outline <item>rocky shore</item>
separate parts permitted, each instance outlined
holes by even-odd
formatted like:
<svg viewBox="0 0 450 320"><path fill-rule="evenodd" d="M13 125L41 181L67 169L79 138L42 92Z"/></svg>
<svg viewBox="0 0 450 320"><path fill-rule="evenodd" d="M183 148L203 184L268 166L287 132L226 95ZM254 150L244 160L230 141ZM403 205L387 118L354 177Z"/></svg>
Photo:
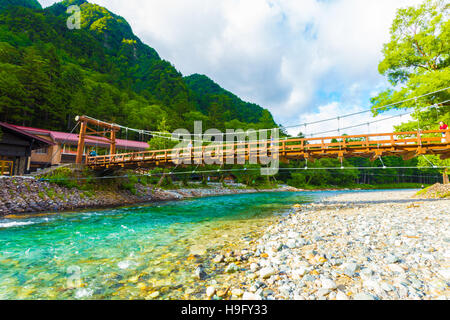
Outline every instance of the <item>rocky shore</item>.
<svg viewBox="0 0 450 320"><path fill-rule="evenodd" d="M391 300L399 299L420 300L449 299L450 263L450 230L449 226L450 200L416 199L414 191L392 191L388 192L360 192L337 195L309 205L297 205L284 216L276 220L258 239L246 239L246 245L226 248L210 257L211 264L223 273L208 277L208 269L197 268L195 277L205 278L202 291L203 299L233 299L256 300L262 299L313 300Z"/></svg>
<svg viewBox="0 0 450 320"><path fill-rule="evenodd" d="M126 190L107 190L85 191L74 188L67 188L51 183L32 178L18 177L10 178L4 177L0 179L0 216L45 212L55 212L102 208L107 208L162 201L180 200L188 198L214 196L243 193L252 193L261 192L260 190L244 188L240 185L224 187L220 184L212 184L207 188L203 188L167 190L158 189L153 190L151 186L146 186L139 184L136 185L136 193L134 194ZM274 191L296 191L296 189L288 187L283 187L273 190L261 190L265 192Z"/></svg>

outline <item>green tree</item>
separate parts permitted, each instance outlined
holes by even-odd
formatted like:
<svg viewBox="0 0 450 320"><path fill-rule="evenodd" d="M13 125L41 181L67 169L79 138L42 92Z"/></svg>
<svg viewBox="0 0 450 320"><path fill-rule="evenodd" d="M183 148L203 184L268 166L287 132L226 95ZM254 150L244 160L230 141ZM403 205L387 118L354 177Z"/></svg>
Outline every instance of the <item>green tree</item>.
<svg viewBox="0 0 450 320"><path fill-rule="evenodd" d="M380 108L387 105L450 87L450 25L449 14L450 6L448 2L443 0L428 0L418 7L409 7L399 10L391 28L391 38L389 43L385 44L383 51L384 58L379 65L379 72L386 77L393 86L372 99L374 116L392 108L414 108L412 116L414 120L395 127L397 131L410 131L420 129L437 130L440 122L450 123L450 94L450 90L443 91L417 99L412 100L393 106ZM438 166L450 166L450 160L435 160ZM434 108L423 108L434 104Z"/></svg>
<svg viewBox="0 0 450 320"><path fill-rule="evenodd" d="M155 136L148 142L149 146L149 150L164 150L173 148L174 146L178 144L178 142L176 141L171 139L172 135L170 134L169 129L167 125L167 121L165 117L163 117L158 126L157 131L161 133L157 135L159 136Z"/></svg>
<svg viewBox="0 0 450 320"><path fill-rule="evenodd" d="M392 108L414 108L418 111L413 115L416 121L420 119L422 128L435 128L439 120L450 120L450 102L440 104L438 103L450 99L450 90L445 91L390 107L380 108L382 106L419 96L445 88L450 85L450 37L449 4L442 0L428 0L418 7L410 7L399 10L391 28L391 37L390 42L384 45L383 52L384 58L379 65L379 72L388 78L393 87L388 89L372 99L375 115ZM439 104L438 109L428 113L422 112L421 108L433 104ZM408 124L403 124L399 129L408 128Z"/></svg>

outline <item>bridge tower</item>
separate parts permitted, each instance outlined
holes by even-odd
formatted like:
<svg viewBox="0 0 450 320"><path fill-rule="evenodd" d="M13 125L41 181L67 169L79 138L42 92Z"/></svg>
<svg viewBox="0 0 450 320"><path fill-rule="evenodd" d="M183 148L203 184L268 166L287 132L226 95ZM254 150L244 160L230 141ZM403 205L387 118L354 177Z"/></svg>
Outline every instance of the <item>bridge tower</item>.
<svg viewBox="0 0 450 320"><path fill-rule="evenodd" d="M101 121L93 119L89 117L85 116L78 116L74 119L80 124L80 129L78 145L77 150L76 163L80 165L83 161L83 156L85 147L86 139L92 141L96 141L105 144L109 144L110 155L114 155L116 152L116 133L120 131L120 127L116 125ZM94 129L90 128L89 126L96 128Z"/></svg>

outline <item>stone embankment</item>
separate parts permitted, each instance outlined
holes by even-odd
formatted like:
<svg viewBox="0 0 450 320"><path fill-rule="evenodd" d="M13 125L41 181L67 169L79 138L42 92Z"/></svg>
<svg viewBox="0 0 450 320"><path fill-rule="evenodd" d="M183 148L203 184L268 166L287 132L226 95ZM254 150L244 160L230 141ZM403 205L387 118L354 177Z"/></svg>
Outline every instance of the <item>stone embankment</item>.
<svg viewBox="0 0 450 320"><path fill-rule="evenodd" d="M136 185L136 193L134 194L126 190L107 190L85 191L74 188L70 189L54 184L32 178L22 177L7 178L0 178L0 216L15 214L67 211L84 209L105 208L130 205L149 202L180 200L187 198L202 197L243 193L254 193L259 191L255 189L246 189L239 185L234 187L226 188L219 184L211 184L210 188L178 189L169 191L160 189L153 191L151 186L146 186L139 184ZM275 190L264 190L267 191L295 191L295 189L285 187Z"/></svg>
<svg viewBox="0 0 450 320"><path fill-rule="evenodd" d="M248 241L248 246L243 248L227 248L210 259L214 263L223 264L222 268L228 273L205 284L205 297L219 298L248 299L343 300L449 299L450 263L450 200L433 200L413 198L415 191L393 191L389 192L360 192L337 195L309 205L298 205L268 228L261 238Z"/></svg>

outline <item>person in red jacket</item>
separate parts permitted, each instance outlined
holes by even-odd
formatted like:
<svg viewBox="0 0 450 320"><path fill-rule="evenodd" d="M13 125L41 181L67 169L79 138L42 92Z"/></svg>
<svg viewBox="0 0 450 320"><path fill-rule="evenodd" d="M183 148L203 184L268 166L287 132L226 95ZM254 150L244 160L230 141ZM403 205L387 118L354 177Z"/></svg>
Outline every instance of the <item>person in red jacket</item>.
<svg viewBox="0 0 450 320"><path fill-rule="evenodd" d="M448 129L448 125L446 124L442 121L440 123L440 130L446 130ZM448 142L447 141L446 136L450 134L447 132L443 132L442 135L443 136L442 143Z"/></svg>

